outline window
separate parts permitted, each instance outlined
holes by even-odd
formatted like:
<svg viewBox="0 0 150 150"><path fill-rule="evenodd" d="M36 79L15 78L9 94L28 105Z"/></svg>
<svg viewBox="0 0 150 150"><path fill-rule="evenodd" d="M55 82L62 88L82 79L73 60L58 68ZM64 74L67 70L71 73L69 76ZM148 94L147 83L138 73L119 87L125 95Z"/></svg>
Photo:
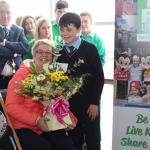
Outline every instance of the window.
<svg viewBox="0 0 150 150"><path fill-rule="evenodd" d="M14 19L13 17L14 21L16 17L22 15L33 15L31 16L35 17L39 15L45 16L47 18L51 19L51 14L53 11L51 13L51 0L44 0L43 2L40 0L34 1L36 0L13 0L13 2L10 1L13 6L14 14Z"/></svg>

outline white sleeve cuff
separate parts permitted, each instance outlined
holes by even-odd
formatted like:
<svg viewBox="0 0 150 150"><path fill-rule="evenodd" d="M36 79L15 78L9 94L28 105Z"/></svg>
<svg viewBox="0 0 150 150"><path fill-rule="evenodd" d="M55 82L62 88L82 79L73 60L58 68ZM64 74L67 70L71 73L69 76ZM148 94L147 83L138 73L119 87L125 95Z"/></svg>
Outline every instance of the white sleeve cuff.
<svg viewBox="0 0 150 150"><path fill-rule="evenodd" d="M5 43L6 39L4 39L3 44L5 47Z"/></svg>
<svg viewBox="0 0 150 150"><path fill-rule="evenodd" d="M17 57L17 53L16 54L15 52L14 57Z"/></svg>

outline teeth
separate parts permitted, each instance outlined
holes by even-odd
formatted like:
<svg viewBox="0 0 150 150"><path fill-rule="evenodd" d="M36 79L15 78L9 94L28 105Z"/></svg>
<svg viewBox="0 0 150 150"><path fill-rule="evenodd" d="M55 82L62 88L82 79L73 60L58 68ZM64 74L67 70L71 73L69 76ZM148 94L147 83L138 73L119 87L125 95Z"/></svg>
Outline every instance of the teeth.
<svg viewBox="0 0 150 150"><path fill-rule="evenodd" d="M43 64L44 63L47 63L47 60L46 59L42 59Z"/></svg>

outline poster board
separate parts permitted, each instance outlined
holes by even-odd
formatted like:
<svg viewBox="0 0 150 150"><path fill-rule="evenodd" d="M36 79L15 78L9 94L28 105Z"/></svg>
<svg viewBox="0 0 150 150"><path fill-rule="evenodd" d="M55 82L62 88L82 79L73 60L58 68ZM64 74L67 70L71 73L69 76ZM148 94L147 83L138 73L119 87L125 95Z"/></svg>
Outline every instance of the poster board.
<svg viewBox="0 0 150 150"><path fill-rule="evenodd" d="M130 103L132 104L149 105L150 107L150 0L116 0L115 25L115 44L114 76L116 88L115 95L115 101L123 100L126 104ZM135 95L135 89L137 93Z"/></svg>
<svg viewBox="0 0 150 150"><path fill-rule="evenodd" d="M112 145L112 150L137 150L150 149L150 109L137 108L133 108L121 107L114 106L113 129L113 135L112 140L113 138Z"/></svg>
<svg viewBox="0 0 150 150"><path fill-rule="evenodd" d="M115 16L115 38L114 69L114 100L113 129L113 133L112 150L137 150L150 149L150 129L149 131L150 124L150 120L149 116L150 112L150 0L115 0L116 7Z"/></svg>

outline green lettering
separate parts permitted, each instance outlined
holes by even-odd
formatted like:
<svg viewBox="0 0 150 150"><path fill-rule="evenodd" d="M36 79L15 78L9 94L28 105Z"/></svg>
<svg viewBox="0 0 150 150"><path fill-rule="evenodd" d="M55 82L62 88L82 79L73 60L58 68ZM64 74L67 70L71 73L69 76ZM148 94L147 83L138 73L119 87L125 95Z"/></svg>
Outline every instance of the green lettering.
<svg viewBox="0 0 150 150"><path fill-rule="evenodd" d="M123 142L119 143L123 146L126 146L126 142L127 138L122 138L122 140Z"/></svg>
<svg viewBox="0 0 150 150"><path fill-rule="evenodd" d="M145 136L148 136L146 135L150 136L150 129L147 127L145 131Z"/></svg>
<svg viewBox="0 0 150 150"><path fill-rule="evenodd" d="M142 131L143 130L139 128L135 128L133 125L132 127L128 126L126 132L127 136L128 134L135 135L139 135L139 136L143 135Z"/></svg>
<svg viewBox="0 0 150 150"><path fill-rule="evenodd" d="M139 114L137 115L135 116L137 116L137 120L136 123L142 123L147 124L148 122L148 118L147 117L143 117L143 115Z"/></svg>
<svg viewBox="0 0 150 150"><path fill-rule="evenodd" d="M146 141L142 141L132 140L129 138L122 138L121 141L120 145L121 144L123 146L137 147L145 148L149 147L147 145L147 142Z"/></svg>

